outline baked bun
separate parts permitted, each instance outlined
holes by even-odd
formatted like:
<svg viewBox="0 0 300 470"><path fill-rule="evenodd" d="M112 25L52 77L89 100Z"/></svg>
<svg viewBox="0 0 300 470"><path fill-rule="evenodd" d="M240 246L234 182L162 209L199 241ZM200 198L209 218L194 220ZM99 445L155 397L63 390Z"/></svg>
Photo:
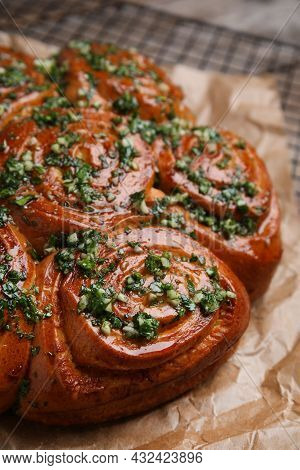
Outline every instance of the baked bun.
<svg viewBox="0 0 300 470"><path fill-rule="evenodd" d="M30 341L33 336L33 325L39 318L39 313L35 305L32 289L35 279L35 266L30 256L26 251L26 241L13 223L6 208L0 206L0 278L1 282L0 293L0 412L6 411L15 401L30 358Z"/></svg>
<svg viewBox="0 0 300 470"><path fill-rule="evenodd" d="M0 412L14 404L19 414L31 420L58 425L96 423L131 415L148 410L185 392L210 375L234 350L249 321L249 293L253 299L265 292L281 253L278 204L267 170L251 146L230 132L195 126L193 115L184 104L181 89L172 83L165 73L148 59L135 52L83 41L74 41L54 58L40 61L4 48L0 53L0 280Z"/></svg>
<svg viewBox="0 0 300 470"><path fill-rule="evenodd" d="M149 59L133 50L123 50L114 45L91 43L84 41L72 41L69 46L61 51L58 57L58 63L65 72L62 81L62 85L65 95L75 106L100 108L114 112L124 116L136 113L142 120L151 120L159 123L177 117L188 119L192 119L192 114L183 103L183 94L180 88L172 83L163 70L158 67Z"/></svg>
<svg viewBox="0 0 300 470"><path fill-rule="evenodd" d="M246 328L249 317L249 303L247 294L241 283L225 264L191 238L174 230L162 228L147 227L133 230L127 235L122 232L110 239L90 230L72 234L63 240L64 249L58 248L62 240L57 239L53 244L54 252L44 259L37 268L37 281L40 309L52 304L52 317L36 325L34 345L40 347L40 353L31 359L28 375L30 386L28 393L20 402L20 414L25 410L27 418L52 424L69 424L99 422L144 411L166 401L187 390L222 360L234 346Z"/></svg>
<svg viewBox="0 0 300 470"><path fill-rule="evenodd" d="M161 188L170 195L155 202L154 207L157 222L181 229L197 239L228 264L245 285L252 299L256 298L265 293L281 255L280 224L280 215L276 195L264 163L257 155L253 147L232 132L205 127L195 127L191 132L184 135L175 149L168 147L161 148L158 154L158 164Z"/></svg>
<svg viewBox="0 0 300 470"><path fill-rule="evenodd" d="M0 167L2 167L0 196L5 204L9 206L14 219L33 246L40 252L51 234L63 231L67 232L95 226L102 230L115 225L120 218L124 219L129 210L131 194L139 190L147 191L152 185L154 178L154 164L151 149L138 133L133 134L129 133L123 137L116 131L113 122L113 115L105 112L96 114L92 109L74 110L65 98L52 96L46 99L29 117L16 119L7 125L0 135Z"/></svg>
<svg viewBox="0 0 300 470"><path fill-rule="evenodd" d="M53 92L53 84L50 83L45 76L47 71L43 68L41 69L46 73L41 73L39 65L32 57L12 50L4 46L0 46L0 129L4 127L17 113L27 114L31 110L32 106L39 104L45 97Z"/></svg>

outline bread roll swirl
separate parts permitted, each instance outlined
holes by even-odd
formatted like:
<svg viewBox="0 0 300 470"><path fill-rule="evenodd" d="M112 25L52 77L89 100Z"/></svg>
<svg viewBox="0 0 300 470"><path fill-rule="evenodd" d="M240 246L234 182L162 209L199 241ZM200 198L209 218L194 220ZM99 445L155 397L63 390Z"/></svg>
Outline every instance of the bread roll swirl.
<svg viewBox="0 0 300 470"><path fill-rule="evenodd" d="M35 107L31 116L14 120L0 134L0 165L2 169L0 175L1 185L0 196L3 202L9 206L15 220L23 232L40 253L50 235L62 231L69 232L73 230L95 226L101 230L113 225L129 211L130 197L136 190L147 190L152 184L154 177L153 157L149 146L138 133L131 134L121 137L113 124L113 115L109 113L96 113L92 110L74 110L63 97L49 97L40 107Z"/></svg>
<svg viewBox="0 0 300 470"><path fill-rule="evenodd" d="M4 411L15 402L22 380L26 372L30 356L30 341L33 335L33 325L38 319L39 313L36 309L31 290L35 280L35 264L27 252L26 241L10 218L6 209L2 207L0 211L0 278L1 282L0 293L0 411Z"/></svg>
<svg viewBox="0 0 300 470"><path fill-rule="evenodd" d="M29 372L30 386L29 392L20 405L23 410L34 400L27 415L31 419L52 423L98 422L144 410L189 388L192 378L215 364L226 352L230 351L247 326L249 315L249 301L243 286L225 265L189 237L168 229L147 227L133 230L125 237L123 233L116 235L113 240L100 240L96 257L95 278L89 278L86 269L91 263L90 255L78 252L93 234L78 233L76 243L71 237L63 249L46 257L38 267L38 279L40 308L52 304L52 317L37 325L35 343L41 347L40 354L32 359ZM68 266L66 250L73 254L72 264Z"/></svg>

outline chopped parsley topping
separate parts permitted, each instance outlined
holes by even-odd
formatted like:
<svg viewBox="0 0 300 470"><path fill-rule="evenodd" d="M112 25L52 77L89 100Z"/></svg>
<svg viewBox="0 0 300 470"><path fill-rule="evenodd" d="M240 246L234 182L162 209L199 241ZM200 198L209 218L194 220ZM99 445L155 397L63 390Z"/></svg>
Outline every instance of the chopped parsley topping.
<svg viewBox="0 0 300 470"><path fill-rule="evenodd" d="M186 174L189 180L197 185L199 193L206 195L209 191L212 186L212 184L208 179L204 177L204 172L202 168L200 168L195 171L190 170L189 166L192 161L193 160L189 157L185 157L176 161L176 169L178 169Z"/></svg>
<svg viewBox="0 0 300 470"><path fill-rule="evenodd" d="M83 287L81 291L81 295L78 307L79 313L85 312L86 315L93 318L93 324L99 325L103 334L107 336L111 333L111 329L117 329L122 331L126 337L130 338L151 340L156 339L159 322L150 315L144 312L136 314L132 317L132 321L127 321L119 319L113 312L113 306L114 302L127 302L126 295L119 293L118 295L112 287L104 288L101 282L95 282L89 287Z"/></svg>
<svg viewBox="0 0 300 470"><path fill-rule="evenodd" d="M144 75L143 71L142 70L138 68L138 66L135 62L131 61L130 62L122 64L115 69L114 74L119 77L124 77L135 78Z"/></svg>
<svg viewBox="0 0 300 470"><path fill-rule="evenodd" d="M177 315L173 321L195 311L199 307L203 315L208 315L220 308L223 302L235 298L235 294L222 288L219 283L219 275L216 265L207 266L204 256L194 255L190 257L174 257L175 262L186 262L197 263L205 270L212 286L198 289L190 278L186 279L186 293L179 292L177 283L163 281L169 271L173 257L167 251L157 252L149 251L145 258L144 265L141 272L135 271L125 278L119 290L108 284L105 276L114 271L125 254L125 250L114 247L112 241L93 230L86 230L73 233L69 235L62 234L51 238L45 250L46 254L57 250L55 257L56 268L66 275L77 267L85 277L94 278L88 287L85 283L81 288L78 306L78 313L86 316L94 326L98 327L103 335L107 336L111 334L113 330L118 330L127 338L150 341L157 337L160 322L147 311L141 311L131 316L127 313L121 318L115 314L115 304L126 304L130 302L131 295L143 297L143 302L148 302L148 307L167 303L174 309ZM115 249L116 259L108 262L105 258L99 258L99 244L103 244L110 249ZM139 242L129 241L127 246L141 255L144 251ZM145 277L149 274L154 278L151 283L147 285Z"/></svg>
<svg viewBox="0 0 300 470"><path fill-rule="evenodd" d="M144 312L140 312L133 316L132 321L127 324L123 329L126 336L130 338L139 338L139 337L147 339L149 341L154 339L157 337L159 325L159 321L149 314Z"/></svg>
<svg viewBox="0 0 300 470"><path fill-rule="evenodd" d="M34 347L31 347L31 355L34 357L38 355L40 351L40 347L38 346Z"/></svg>
<svg viewBox="0 0 300 470"><path fill-rule="evenodd" d="M57 141L51 146L52 151L58 154L65 151L65 150L70 148L74 143L78 142L80 138L78 134L73 132L70 132L58 137Z"/></svg>
<svg viewBox="0 0 300 470"><path fill-rule="evenodd" d="M218 192L214 199L227 203L235 203L239 211L244 213L248 211L248 207L245 200L243 198L243 194L251 198L255 196L257 192L257 189L255 183L247 181L242 181L235 177L232 181L230 186L226 186Z"/></svg>
<svg viewBox="0 0 300 470"><path fill-rule="evenodd" d="M161 255L156 254L152 252L150 252L146 258L145 263L145 267L148 272L159 278L165 275L165 271L169 269L171 265L170 258L171 260L171 255L169 252L165 252Z"/></svg>
<svg viewBox="0 0 300 470"><path fill-rule="evenodd" d="M4 207L0 207L0 227L4 227L5 226L12 221L12 220L9 213L8 209Z"/></svg>
<svg viewBox="0 0 300 470"><path fill-rule="evenodd" d="M219 276L218 271L216 266L210 266L212 267L208 267L206 270L207 275L212 279L218 280L219 278Z"/></svg>
<svg viewBox="0 0 300 470"><path fill-rule="evenodd" d="M0 173L0 199L6 198L11 196L15 194L16 190L23 184L38 184L40 181L40 175L44 172L44 168L40 165L32 163L32 157L31 152L27 151L21 156L21 160L18 160L11 156L6 162L4 168Z"/></svg>
<svg viewBox="0 0 300 470"><path fill-rule="evenodd" d="M227 297L226 290L216 287L213 291L206 289L202 289L196 292L194 298L194 302L201 307L202 311L206 314L210 314L214 312L219 309L221 304Z"/></svg>
<svg viewBox="0 0 300 470"><path fill-rule="evenodd" d="M129 114L136 111L138 108L138 102L135 96L130 94L127 90L126 92L113 102L113 106L118 113L123 114Z"/></svg>
<svg viewBox="0 0 300 470"><path fill-rule="evenodd" d="M246 147L246 142L244 140L240 139L241 140L236 141L234 145L237 148L241 149L245 149Z"/></svg>
<svg viewBox="0 0 300 470"><path fill-rule="evenodd" d="M236 173L230 184L224 185L218 188L206 177L202 168L192 170L191 166L194 156L185 155L176 161L175 168L185 174L189 180L195 184L198 188L199 193L205 195L209 194L215 202L220 201L227 205L234 204L240 214L246 214L249 208L243 195L252 198L256 195L257 191L255 183L241 179L241 172L238 167ZM198 137L198 146L194 146L191 151L194 155L199 156L205 151L209 153L216 153L218 149L217 144L221 142L224 155L216 164L219 169L226 169L231 158L230 152L220 134L214 129L206 127L200 127L194 128L192 132ZM245 143L238 140L238 148L244 148Z"/></svg>
<svg viewBox="0 0 300 470"><path fill-rule="evenodd" d="M113 321L112 308L113 303L116 299L116 294L113 288L110 287L106 288L103 287L101 282L95 282L89 287L83 287L81 293L82 294L78 306L79 311L86 311L97 319L109 321ZM116 316L113 323L114 328L119 328L122 326L122 322Z"/></svg>
<svg viewBox="0 0 300 470"><path fill-rule="evenodd" d="M101 281L96 281L89 287L83 287L81 291L81 295L78 307L79 313L84 313L89 317L93 317L93 324L100 326L104 335L109 335L112 329L121 329L123 325L123 321L113 314L113 303L117 300L117 294L112 287L104 288Z"/></svg>
<svg viewBox="0 0 300 470"><path fill-rule="evenodd" d="M44 59L35 59L34 64L36 69L41 73L48 78L48 77L55 83L59 83L62 81L65 71L66 73L66 68L65 64L59 65L58 64L55 56L50 58Z"/></svg>
<svg viewBox="0 0 300 470"><path fill-rule="evenodd" d="M74 158L68 155L68 150L79 138L78 134L70 132L57 138L57 140L51 147L51 152L45 156L45 163L47 166L68 167L70 168L63 173L63 182L66 192L75 194L83 203L89 203L101 197L101 194L91 187L92 178L97 175L97 169L77 158ZM0 173L0 198L5 198L13 195L18 188L23 184L39 184L41 180L40 176L47 170L42 165L34 164L32 160L32 153L29 149L22 156L20 161L12 157L8 159L3 170ZM33 195L25 195L15 200L16 205L23 206L35 198Z"/></svg>
<svg viewBox="0 0 300 470"><path fill-rule="evenodd" d="M146 215L150 213L150 211L145 201L145 192L143 191L139 191L141 192L137 192L130 195L130 199L132 207L136 209L140 214Z"/></svg>
<svg viewBox="0 0 300 470"><path fill-rule="evenodd" d="M175 117L171 119L171 120L157 126L157 134L162 137L166 145L171 146L171 148L176 148L179 144L181 137L186 133L189 128L189 122Z"/></svg>
<svg viewBox="0 0 300 470"><path fill-rule="evenodd" d="M36 123L40 128L57 126L64 130L69 123L77 122L81 119L81 115L78 113L74 113L71 109L69 110L67 109L66 112L62 112L61 109L57 110L53 109L53 102L54 104L53 98L48 100L42 105L38 107L34 108L33 112L32 117ZM64 107L69 108L70 104L64 99L60 101Z"/></svg>
<svg viewBox="0 0 300 470"><path fill-rule="evenodd" d="M186 224L185 222L184 215L181 213L175 212L170 212L166 214L161 218L160 223L163 226L171 228L178 229L182 230L185 229Z"/></svg>
<svg viewBox="0 0 300 470"><path fill-rule="evenodd" d="M38 308L35 295L36 291L34 287L28 290L19 286L19 283L26 280L26 273L17 271L10 268L9 262L12 260L11 256L6 254L6 255L2 257L0 264L0 275L1 285L0 292L1 296L0 301L0 329L4 328L14 331L20 339L32 339L34 335L22 332L19 326L19 315L16 315L17 310L21 312L28 323L36 323L45 318L51 317L51 305L43 311Z"/></svg>
<svg viewBox="0 0 300 470"><path fill-rule="evenodd" d="M82 202L88 204L102 197L101 193L100 193L91 186L92 178L98 174L98 170L94 168L90 165L78 159L77 164L74 168L71 168L64 173L63 181L65 189L68 193L72 193L76 195Z"/></svg>
<svg viewBox="0 0 300 470"><path fill-rule="evenodd" d="M152 144L156 138L158 134L158 127L153 121L143 120L138 117L130 117L128 123L128 127L129 131L133 134L139 133L142 139L149 144Z"/></svg>
<svg viewBox="0 0 300 470"><path fill-rule="evenodd" d="M116 76L121 77L136 78L140 76L144 75L144 71L139 68L137 63L133 61L129 61L127 58L122 64L113 64L107 56L110 54L114 54L117 50L115 46L108 46L107 50L103 53L99 54L93 51L89 42L85 41L71 41L70 47L79 51L81 55L85 58L94 70L98 70L103 71L114 74Z"/></svg>
<svg viewBox="0 0 300 470"><path fill-rule="evenodd" d="M256 229L257 223L255 219L245 215L239 218L239 220L235 220L230 213L225 213L223 218L220 218L209 213L204 208L194 203L186 194L183 198L181 194L179 197L180 201L184 208L188 210L192 218L200 223L209 227L215 232L220 233L227 239L233 238L235 236L247 236L253 234Z"/></svg>
<svg viewBox="0 0 300 470"><path fill-rule="evenodd" d="M75 256L72 249L68 248L63 248L65 249L62 249L56 254L55 259L58 268L61 272L65 274L70 272L73 270L75 263Z"/></svg>
<svg viewBox="0 0 300 470"><path fill-rule="evenodd" d="M133 160L139 155L132 142L129 138L123 138L122 140L118 140L116 143L116 147L118 151L119 155L120 165L122 167L128 168L137 169L137 168L134 161Z"/></svg>
<svg viewBox="0 0 300 470"><path fill-rule="evenodd" d="M101 235L98 231L90 229L76 232L66 236L62 235L58 236L52 236L45 248L45 254L48 254L59 249L55 256L56 267L62 272L66 274L72 271L76 265L83 273L86 277L92 277L96 275L97 262L99 262L98 253L100 244L105 243L105 237Z"/></svg>
<svg viewBox="0 0 300 470"><path fill-rule="evenodd" d="M222 142L222 138L220 134L216 129L205 126L202 126L198 127L194 127L193 130L194 135L198 136L199 142L199 150L202 152L204 149L205 144L206 144L211 142L216 143Z"/></svg>
<svg viewBox="0 0 300 470"><path fill-rule="evenodd" d="M4 68L5 67L0 67L0 86L2 87L6 87L6 88L19 86L24 84L30 80L29 76L25 76L23 69L25 68L25 64L21 62L17 62L15 66L11 66Z"/></svg>
<svg viewBox="0 0 300 470"><path fill-rule="evenodd" d="M47 97L41 108L44 109L66 108L68 108L72 107L72 105L66 97L62 96L57 96L53 97Z"/></svg>
<svg viewBox="0 0 300 470"><path fill-rule="evenodd" d="M141 273L137 272L133 272L131 275L126 278L125 283L125 290L128 291L138 292L139 294L143 294L147 291L144 288L145 279L143 277Z"/></svg>
<svg viewBox="0 0 300 470"><path fill-rule="evenodd" d="M26 206L29 203L36 199L36 196L32 194L27 194L29 195L20 196L15 199L14 202L17 206L22 207Z"/></svg>
<svg viewBox="0 0 300 470"><path fill-rule="evenodd" d="M231 157L228 155L226 155L216 164L218 168L223 169L227 168L228 165L230 161Z"/></svg>
<svg viewBox="0 0 300 470"><path fill-rule="evenodd" d="M64 153L58 154L54 152L50 152L45 158L45 164L49 166L54 166L62 168L63 167L76 167L78 164L78 159L76 159Z"/></svg>
<svg viewBox="0 0 300 470"><path fill-rule="evenodd" d="M2 102L0 105L0 116L2 116L9 108L9 102Z"/></svg>
<svg viewBox="0 0 300 470"><path fill-rule="evenodd" d="M224 217L220 218L211 214L203 208L192 201L188 194L177 192L171 195L156 199L151 207L147 206L144 191L131 195L131 205L139 214L146 215L152 215L152 223L180 230L195 239L195 233L188 231L187 226L188 221L185 218L182 212L166 210L175 205L181 206L188 211L192 219L202 224L211 228L214 232L219 233L226 239L230 239L236 236L247 236L253 234L257 227L257 222L255 218L243 214L238 220L235 220L230 213L225 213Z"/></svg>

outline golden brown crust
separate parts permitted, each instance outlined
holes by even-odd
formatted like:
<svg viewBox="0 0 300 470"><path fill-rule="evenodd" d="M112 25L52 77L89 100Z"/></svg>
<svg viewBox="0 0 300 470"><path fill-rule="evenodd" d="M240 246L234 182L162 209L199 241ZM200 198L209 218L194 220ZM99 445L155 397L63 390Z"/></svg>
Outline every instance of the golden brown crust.
<svg viewBox="0 0 300 470"><path fill-rule="evenodd" d="M98 105L107 110L115 112L121 111L121 114L129 114L128 109L119 107L116 100L127 95L134 98L131 105L141 118L145 120L153 120L157 122L163 122L173 115L186 119L194 120L192 114L182 103L183 97L182 90L171 82L164 71L154 64L151 60L132 50L123 50L115 46L93 43L89 44L82 41L73 41L70 46L62 50L59 55L59 61L66 69L64 94L75 105Z"/></svg>
<svg viewBox="0 0 300 470"><path fill-rule="evenodd" d="M32 359L29 372L31 386L28 394L21 402L20 413L26 411L27 418L52 424L59 423L67 424L97 422L141 412L170 399L188 389L232 348L247 326L249 317L249 303L247 295L242 285L226 266L197 243L177 232L159 228L145 228L132 231L125 242L123 233L115 238L116 245L127 250L124 257L108 277L109 286L123 285L127 274L134 268L140 270L145 256L144 251L171 252L174 259L169 275L173 282L183 282L184 276L175 259L179 256L206 256L208 266L214 264L218 269L222 285L236 294L234 299L206 317L198 310L193 313L188 313L180 320L170 323L171 307L156 307L156 314L161 323L157 339L147 342L137 343L123 336L117 329L107 337L91 324L91 320L76 313L74 299L78 296L79 286L84 281L78 273L63 276L54 272L53 254L39 265L37 282L40 289L41 308L49 303L53 304L53 316L37 326L35 344L41 346L40 354ZM185 274L189 271L195 282L205 285L208 281L204 270L186 261L181 265ZM131 309L139 302L147 302L145 298L139 301L133 293L124 309L132 316ZM128 247L128 241L140 241L143 252L136 254L133 249ZM121 316L120 305L116 301L113 312ZM128 262L128 271L123 270ZM110 255L116 258L113 250Z"/></svg>
<svg viewBox="0 0 300 470"><path fill-rule="evenodd" d="M9 48L0 45L0 127L1 129L17 114L27 115L33 106L40 104L45 97L53 94L53 85L47 82L44 75L38 71L34 64L34 59L28 55L13 51Z"/></svg>
<svg viewBox="0 0 300 470"><path fill-rule="evenodd" d="M194 125L192 113L184 106L182 93L156 65L138 53L102 45L76 41L59 53L53 76L59 83L52 83L47 72L28 57L0 47L0 254L1 258L0 325L0 411L7 409L16 400L19 388L18 412L30 420L63 425L100 422L140 413L176 397L206 378L231 354L249 321L249 299L241 279L253 299L265 292L281 253L278 204L267 170L252 148L232 133ZM30 247L23 236L45 257L36 266L27 251ZM4 268L6 251L12 251L9 269ZM153 188L155 169L159 172L158 190ZM7 206L18 228L13 224L6 211Z"/></svg>
<svg viewBox="0 0 300 470"><path fill-rule="evenodd" d="M186 204L184 209L173 204L168 210L181 214L185 221L185 229L227 263L244 283L252 299L258 298L266 291L282 253L280 233L280 213L276 195L265 166L251 146L230 131L217 131L207 128L199 132L202 138L205 132L213 132L214 139L200 140L197 128L193 134L184 136L181 143L175 152L164 148L159 154L159 168L162 188L169 192L177 188L189 197L193 204ZM178 162L183 162L182 167L178 168ZM194 149L198 150L200 142L200 151L196 154ZM190 159L185 165L187 155ZM196 210L200 208L200 215Z"/></svg>
<svg viewBox="0 0 300 470"><path fill-rule="evenodd" d="M18 119L10 123L0 135L0 146L4 141L6 145L0 153L0 167L5 170L11 161L11 156L23 166L28 156L33 169L27 173L28 177L22 182L10 198L4 200L22 231L37 250L41 252L50 235L61 231L68 232L90 227L96 227L101 230L114 226L120 218L124 218L130 210L130 196L137 191L147 191L152 185L154 177L154 169L152 153L147 143L142 140L139 134L127 134L126 138L120 139L111 122L113 116L109 113L96 113L91 110L74 110L70 111L69 107L48 109L46 101L32 117ZM53 112L61 118L65 117L67 124L62 127L56 122L49 126L40 126L37 116L52 116ZM18 201L24 197L29 197L28 203L20 206Z"/></svg>
<svg viewBox="0 0 300 470"><path fill-rule="evenodd" d="M32 333L33 328L32 324L28 324L19 309L15 310L11 316L6 308L2 312L0 335L0 412L5 411L15 402L20 384L26 372L30 357L30 343L22 336ZM13 224L9 224L0 228L0 246L1 266L6 265L8 273L12 271L26 273L26 280L18 282L18 286L29 290L35 280L35 267L33 262L30 257L26 252L26 243L24 238ZM7 277L7 272L1 281L0 301L4 298L2 289ZM7 255L11 257L11 260L7 260ZM3 328L4 324L8 327Z"/></svg>

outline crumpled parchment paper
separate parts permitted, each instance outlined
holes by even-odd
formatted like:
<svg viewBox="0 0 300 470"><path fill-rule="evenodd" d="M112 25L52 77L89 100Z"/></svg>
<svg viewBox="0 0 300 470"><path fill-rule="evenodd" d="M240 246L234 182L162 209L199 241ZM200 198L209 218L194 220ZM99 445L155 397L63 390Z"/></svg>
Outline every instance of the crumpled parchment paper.
<svg viewBox="0 0 300 470"><path fill-rule="evenodd" d="M0 448L6 440L6 449L294 449L300 447L300 345L299 341L300 323L300 223L292 193L287 142L279 97L274 79L270 76L257 77L233 76L198 71L178 64L170 70L173 80L182 86L186 94L188 104L195 113L199 123L227 127L249 140L257 149L260 156L265 160L281 202L284 255L266 295L253 305L251 322L247 331L241 340L236 353L207 381L192 391L172 402L144 415L110 424L68 428L50 427L19 420L10 413L0 416ZM30 44L24 38L0 33L0 42L20 48L41 58L56 49L32 40Z"/></svg>

